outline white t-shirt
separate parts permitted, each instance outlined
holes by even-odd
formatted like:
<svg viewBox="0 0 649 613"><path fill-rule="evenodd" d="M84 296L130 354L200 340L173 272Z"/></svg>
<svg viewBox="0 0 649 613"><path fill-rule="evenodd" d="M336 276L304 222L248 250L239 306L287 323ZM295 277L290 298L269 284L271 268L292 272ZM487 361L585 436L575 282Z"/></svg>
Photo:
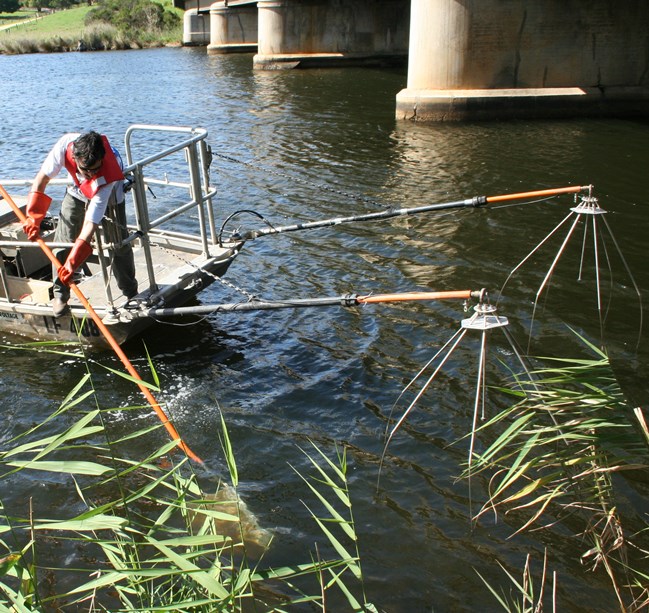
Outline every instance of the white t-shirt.
<svg viewBox="0 0 649 613"><path fill-rule="evenodd" d="M95 195L89 201L75 184L68 187L67 191L76 198L88 203L86 210L85 219L99 225L104 215L114 189L116 203L124 201L123 181L119 180L101 186ZM80 133L68 133L61 137L50 151L41 167L41 171L51 179L56 177L65 165L65 156L68 145L79 137ZM77 178L81 182L85 180L84 176L77 174ZM117 160L123 169L121 157L117 155Z"/></svg>

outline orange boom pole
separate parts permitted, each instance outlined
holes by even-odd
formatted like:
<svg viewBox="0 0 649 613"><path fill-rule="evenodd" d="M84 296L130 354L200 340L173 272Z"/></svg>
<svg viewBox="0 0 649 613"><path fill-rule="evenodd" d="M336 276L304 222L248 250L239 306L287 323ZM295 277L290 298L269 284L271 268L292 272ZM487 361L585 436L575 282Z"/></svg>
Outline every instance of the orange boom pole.
<svg viewBox="0 0 649 613"><path fill-rule="evenodd" d="M395 302L425 300L458 299L468 299L479 296L480 292L473 292L470 290L459 290L455 291L419 292L369 295L356 297L356 301L361 304L365 304L387 302Z"/></svg>
<svg viewBox="0 0 649 613"><path fill-rule="evenodd" d="M558 195L568 193L577 193L586 189L590 189L591 186L572 186L568 187L549 189L502 195L494 196L487 196L486 199L488 203L506 201L532 197L542 197Z"/></svg>
<svg viewBox="0 0 649 613"><path fill-rule="evenodd" d="M108 329L82 292L74 282L70 282L69 286L78 298L128 372L135 380L140 390L154 410L171 437L186 454L189 458L203 465L203 462L183 441L175 428L148 388L144 384L143 380ZM26 222L26 217L1 184L0 193L4 198L22 223ZM57 270L61 264L43 239L39 237L36 242Z"/></svg>

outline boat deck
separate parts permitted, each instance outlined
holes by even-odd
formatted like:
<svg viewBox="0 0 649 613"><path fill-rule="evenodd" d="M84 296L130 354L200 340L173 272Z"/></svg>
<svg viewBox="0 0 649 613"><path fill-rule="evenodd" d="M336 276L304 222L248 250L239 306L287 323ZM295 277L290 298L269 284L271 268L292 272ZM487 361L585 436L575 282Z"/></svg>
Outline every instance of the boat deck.
<svg viewBox="0 0 649 613"><path fill-rule="evenodd" d="M178 282L178 269L182 266L189 266L189 258L185 260L175 253L156 244L151 244L151 251L154 273L158 286L169 285ZM104 277L97 256L88 265L91 275L82 277L77 284L79 288L93 305L105 305L107 301L107 295ZM148 282L147 267L144 251L139 244L135 244L133 249L135 264L136 276L138 283L138 294L135 299L145 299L151 294ZM123 306L127 301L126 297L121 294L114 277L109 271L107 277L114 306L119 307ZM81 304L77 297L72 293L69 303L72 306Z"/></svg>
<svg viewBox="0 0 649 613"><path fill-rule="evenodd" d="M224 272L236 248L210 246L210 258L202 255L200 242L190 237L179 237L152 233L149 238L151 265L155 287L151 287L145 251L138 239L133 242L133 252L139 293L131 300L146 300L154 292L167 295L172 287L178 291L183 290L198 278L203 277L202 286L208 285ZM10 291L13 300L23 304L43 305L50 303L52 284L48 274L49 261L37 245L4 249L4 254L19 258L21 267L30 275L38 272L38 279L9 276ZM110 311L109 295L115 308L122 308L128 301L119 289L110 269L110 256L106 254L107 275L103 273L96 250L97 245L93 240L95 251L75 277L75 282L84 295L98 312ZM5 238L12 237L16 240L27 242L20 222L10 222L0 229ZM73 292L68 300L71 307L82 307L81 302ZM42 236L47 244L53 241L53 231L45 231ZM106 281L110 291L106 292ZM205 280L206 275L214 278Z"/></svg>

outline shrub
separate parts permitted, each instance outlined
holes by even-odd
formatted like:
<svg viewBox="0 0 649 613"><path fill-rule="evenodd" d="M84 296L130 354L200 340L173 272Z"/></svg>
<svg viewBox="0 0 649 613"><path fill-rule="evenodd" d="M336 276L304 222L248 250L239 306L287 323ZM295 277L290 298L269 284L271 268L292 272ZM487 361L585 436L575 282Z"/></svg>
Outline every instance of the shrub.
<svg viewBox="0 0 649 613"><path fill-rule="evenodd" d="M7 13L13 13L19 10L20 6L19 0L0 0L0 12Z"/></svg>
<svg viewBox="0 0 649 613"><path fill-rule="evenodd" d="M86 16L86 25L102 22L111 24L121 32L131 36L137 33L154 33L168 30L176 26L179 21L178 15L163 8L160 4L146 0L104 0L100 5L90 11Z"/></svg>
<svg viewBox="0 0 649 613"><path fill-rule="evenodd" d="M40 51L39 46L40 41L36 39L20 38L8 38L0 42L0 52L8 54L14 54L37 53Z"/></svg>

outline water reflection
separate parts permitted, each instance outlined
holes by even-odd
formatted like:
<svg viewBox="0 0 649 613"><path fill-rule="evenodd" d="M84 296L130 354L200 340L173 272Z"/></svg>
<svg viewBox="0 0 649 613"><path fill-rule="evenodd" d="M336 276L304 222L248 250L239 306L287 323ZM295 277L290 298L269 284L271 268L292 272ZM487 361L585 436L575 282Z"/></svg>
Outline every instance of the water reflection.
<svg viewBox="0 0 649 613"><path fill-rule="evenodd" d="M394 96L405 85L405 73L362 69L253 73L251 56L206 55L202 49L151 50L41 56L0 56L0 73L12 98L0 107L2 178L33 176L52 143L62 132L96 128L117 143L132 122L206 126L216 156L212 168L219 220L242 208L252 208L276 224L410 206L568 184L594 183L640 288L649 287L645 201L648 194L646 123L614 121L524 122L427 126L394 122ZM243 497L260 522L280 535L271 562L295 562L317 537L310 516L297 501L305 495L303 485L286 464L307 468L298 447L312 438L329 451L342 442L350 446L351 484L369 595L387 611L474 610L477 597L488 609L489 597L471 567L479 568L489 581L503 583L493 559L500 559L511 569L521 568L527 551L542 553L546 543L530 536L504 542L515 524L486 522L471 531L468 487L455 481L467 447L458 441L470 425L477 357L473 345L464 346L393 442L377 496L375 487L386 417L400 390L466 317L461 304L449 302L209 317L184 327L157 326L142 339L153 357L162 382L162 399L170 408L180 432L209 464L208 481L220 473L223 460L219 444L219 407L226 415L242 478ZM245 297L237 288L268 299L423 289L498 289L511 269L563 218L572 202L465 210L249 241L227 276L235 287L216 284L200 296L201 302L228 302ZM84 365L49 355L4 351L0 389L10 416L2 430L3 441L28 422L42 420L79 379ZM539 323L537 349L545 354L577 355L584 351L564 321L592 339L600 334L586 283L575 283L574 262L557 271ZM624 299L612 306L608 339L618 374L640 404L649 398L646 348L634 353L636 301ZM572 539L546 536L561 574L560 596L566 610L580 610L581 602L610 604L605 583L579 570ZM527 339L532 298L548 265L538 262L510 284L500 308L517 340ZM100 406L121 406L141 402L131 385L99 370L94 381ZM512 364L507 344L495 337L487 368L493 383L502 384L500 360ZM152 419L144 410L109 425L116 434L132 431L132 420ZM146 355L139 341L127 346L138 367L146 368ZM63 507L69 492L52 488L50 503ZM97 94L82 96L89 74L96 75ZM615 276L613 292L626 295L625 281ZM116 365L108 354L99 356L101 364ZM33 484L16 484L17 497ZM475 482L475 497L487 485Z"/></svg>

